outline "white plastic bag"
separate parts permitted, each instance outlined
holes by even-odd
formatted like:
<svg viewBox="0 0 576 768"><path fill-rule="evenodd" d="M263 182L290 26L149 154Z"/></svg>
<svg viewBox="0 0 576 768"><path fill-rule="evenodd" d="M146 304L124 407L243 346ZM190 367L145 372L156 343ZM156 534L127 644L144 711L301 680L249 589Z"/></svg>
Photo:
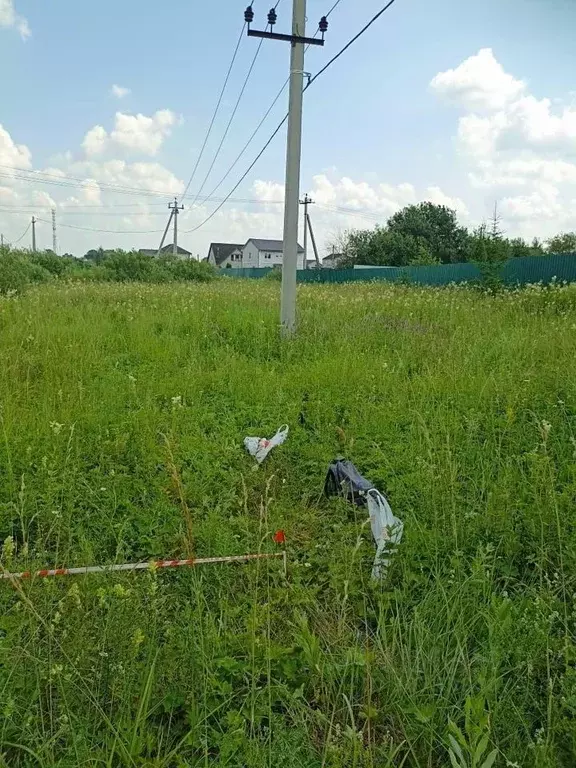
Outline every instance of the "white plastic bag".
<svg viewBox="0 0 576 768"><path fill-rule="evenodd" d="M246 449L256 460L260 465L273 448L284 443L288 435L289 429L288 425L282 425L274 436L269 439L257 437L246 437L244 440L244 445Z"/></svg>
<svg viewBox="0 0 576 768"><path fill-rule="evenodd" d="M395 517L385 497L377 489L370 489L366 495L371 527L377 549L372 572L372 579L381 580L385 575L390 562L390 558L396 551L403 534L403 522Z"/></svg>

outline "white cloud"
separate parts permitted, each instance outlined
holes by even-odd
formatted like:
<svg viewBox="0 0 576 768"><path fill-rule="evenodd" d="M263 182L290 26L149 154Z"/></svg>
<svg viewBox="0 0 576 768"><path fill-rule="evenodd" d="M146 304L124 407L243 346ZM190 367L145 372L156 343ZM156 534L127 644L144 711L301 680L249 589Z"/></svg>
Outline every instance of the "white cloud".
<svg viewBox="0 0 576 768"><path fill-rule="evenodd" d="M486 196L492 191L492 200L500 199L499 210L504 219L504 225L511 234L548 236L556 230L566 227L573 228L574 200L576 193L576 111L569 93L564 104L560 99L539 98L530 92L525 82L506 72L490 49L484 49L455 68L438 74L431 82L432 90L459 105L464 111L458 122L457 143L462 163L468 166L468 175L473 189L484 189Z"/></svg>
<svg viewBox="0 0 576 768"><path fill-rule="evenodd" d="M100 154L105 150L108 142L108 135L105 129L101 125L96 125L87 132L82 143L82 146L87 156L89 157Z"/></svg>
<svg viewBox="0 0 576 768"><path fill-rule="evenodd" d="M493 110L502 108L511 101L518 98L525 89L525 83L508 74L494 56L492 49L486 48L480 50L477 54L468 58L457 67L437 74L431 82L431 88L452 102L473 110Z"/></svg>
<svg viewBox="0 0 576 768"><path fill-rule="evenodd" d="M31 168L31 151L24 145L16 145L8 131L0 123L0 165L12 167L16 169L20 168L27 169ZM14 172L2 167L2 173L14 174Z"/></svg>
<svg viewBox="0 0 576 768"><path fill-rule="evenodd" d="M0 28L14 28L19 32L23 40L26 40L31 34L27 19L19 15L14 8L13 0L0 0Z"/></svg>
<svg viewBox="0 0 576 768"><path fill-rule="evenodd" d="M451 197L447 195L437 186L432 186L427 188L424 199L437 205L442 205L456 210L461 217L467 217L469 213L467 206L459 197Z"/></svg>
<svg viewBox="0 0 576 768"><path fill-rule="evenodd" d="M110 91L112 95L119 99L123 98L131 93L131 89L115 84L113 84Z"/></svg>
<svg viewBox="0 0 576 768"><path fill-rule="evenodd" d="M98 205L102 203L101 189L97 182L91 179L88 179L82 183L82 195L81 199L87 203Z"/></svg>
<svg viewBox="0 0 576 768"><path fill-rule="evenodd" d="M156 192L161 195L165 194L168 198L181 193L184 188L184 183L165 167L155 162L137 162L131 163L116 158L99 162L95 160L79 161L70 163L66 169L67 174L75 177L84 178L92 183L119 186Z"/></svg>
<svg viewBox="0 0 576 768"><path fill-rule="evenodd" d="M160 148L165 138L170 135L172 126L177 122L177 116L170 110L166 109L157 111L150 117L141 114L133 115L128 115L121 113L116 113L115 127L110 136L111 140L120 146L149 155L155 155Z"/></svg>
<svg viewBox="0 0 576 768"><path fill-rule="evenodd" d="M101 154L107 150L121 148L133 152L153 156L157 154L165 139L170 135L172 126L178 122L176 114L170 110L166 109L155 112L152 116L146 116L142 114L132 115L116 112L113 130L109 133L100 125L96 125L87 132L82 143L85 152L88 157Z"/></svg>

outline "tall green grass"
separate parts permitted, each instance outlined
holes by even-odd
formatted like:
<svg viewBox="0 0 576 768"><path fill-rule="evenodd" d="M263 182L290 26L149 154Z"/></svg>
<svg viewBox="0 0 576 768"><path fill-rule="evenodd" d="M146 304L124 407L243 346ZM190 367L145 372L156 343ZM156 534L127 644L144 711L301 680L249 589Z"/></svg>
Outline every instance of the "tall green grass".
<svg viewBox="0 0 576 768"><path fill-rule="evenodd" d="M281 527L287 535L288 574L278 562L0 584L0 755L7 766L272 766L318 768L573 766L575 761L576 671L575 645L576 295L571 287L538 288L492 296L466 290L357 285L299 287L300 331L293 343L281 342L277 328L278 286L266 282L224 281L202 285L51 284L0 301L0 517L4 570L184 556L192 544L197 557L275 550L271 534ZM369 580L374 550L364 511L321 495L327 464L337 455L348 456L386 495L405 526L405 536L383 585ZM284 422L291 424L290 438L258 469L242 447L244 435L272 434Z"/></svg>

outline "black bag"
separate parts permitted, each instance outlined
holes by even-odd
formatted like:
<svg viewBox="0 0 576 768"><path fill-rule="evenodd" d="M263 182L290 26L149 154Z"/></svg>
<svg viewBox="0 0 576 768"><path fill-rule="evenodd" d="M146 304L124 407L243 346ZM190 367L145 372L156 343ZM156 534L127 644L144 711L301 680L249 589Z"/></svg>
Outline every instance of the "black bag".
<svg viewBox="0 0 576 768"><path fill-rule="evenodd" d="M340 496L359 506L366 506L367 502L366 495L367 491L373 489L374 485L364 478L350 461L342 459L336 459L329 466L325 482L324 491L327 496Z"/></svg>

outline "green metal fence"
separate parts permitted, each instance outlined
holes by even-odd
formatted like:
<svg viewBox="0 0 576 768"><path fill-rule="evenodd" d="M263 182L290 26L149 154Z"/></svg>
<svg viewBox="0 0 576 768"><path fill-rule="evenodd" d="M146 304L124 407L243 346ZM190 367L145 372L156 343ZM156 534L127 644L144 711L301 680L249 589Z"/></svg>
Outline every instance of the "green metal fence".
<svg viewBox="0 0 576 768"><path fill-rule="evenodd" d="M483 276L482 269L474 263L460 263L435 266L424 266L335 270L329 269L298 270L298 281L304 283L341 283L357 281L372 281L405 282L423 285L446 285L452 283L472 282L481 280ZM535 257L525 257L508 260L499 270L499 276L505 284L549 283L554 279L561 281L576 282L576 254L558 254ZM262 278L271 272L271 268L227 269L224 273L231 277Z"/></svg>

